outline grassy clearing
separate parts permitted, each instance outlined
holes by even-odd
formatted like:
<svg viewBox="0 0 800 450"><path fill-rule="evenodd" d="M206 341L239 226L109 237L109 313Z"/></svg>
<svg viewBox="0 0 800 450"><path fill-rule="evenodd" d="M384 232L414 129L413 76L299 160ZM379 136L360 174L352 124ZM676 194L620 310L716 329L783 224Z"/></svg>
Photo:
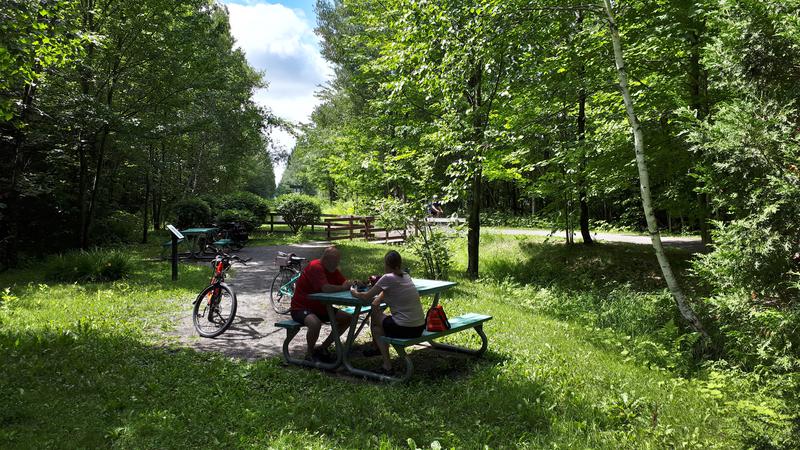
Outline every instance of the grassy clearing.
<svg viewBox="0 0 800 450"><path fill-rule="evenodd" d="M186 447L361 448L455 447L526 448L552 447L581 448L728 448L751 444L742 433L742 417L735 405L744 402L759 406L765 398L715 379L685 379L662 367L644 364L626 353L625 332L607 331L598 339L597 327L578 317L568 321L547 317L557 310L546 302L567 301L569 293L596 302L616 286L628 286L632 295L663 295L641 252L641 262L626 248L606 262L603 255L616 252L598 250L596 256L572 255L533 238L486 238L482 256L486 278L478 283L464 280L442 300L450 315L471 311L495 315L486 328L491 348L484 359L442 358L425 349L412 355L420 369L410 384L394 387L302 369L282 367L277 358L250 363L163 345L155 330L168 325L168 313L186 309L191 298L207 280L206 266L181 265L181 282L172 284L164 263L143 263L129 281L88 285L46 284L32 270L2 275L0 286L8 286L0 311L0 394L5 402L0 411L0 448L93 447L182 448ZM362 277L379 270L386 247L359 243L343 243L345 274ZM587 257L605 278L583 277ZM463 344L477 344L477 339L461 332L451 339ZM417 261L407 258L412 270Z"/></svg>

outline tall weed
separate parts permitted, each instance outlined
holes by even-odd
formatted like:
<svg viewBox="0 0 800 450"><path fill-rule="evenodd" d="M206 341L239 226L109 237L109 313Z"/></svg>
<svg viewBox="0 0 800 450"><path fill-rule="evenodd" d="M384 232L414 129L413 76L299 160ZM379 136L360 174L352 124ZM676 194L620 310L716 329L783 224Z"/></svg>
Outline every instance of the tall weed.
<svg viewBox="0 0 800 450"><path fill-rule="evenodd" d="M132 257L124 252L117 250L94 250L90 251L77 251L51 257L45 264L45 277L49 280L63 282L100 282L120 280L129 277L134 267Z"/></svg>

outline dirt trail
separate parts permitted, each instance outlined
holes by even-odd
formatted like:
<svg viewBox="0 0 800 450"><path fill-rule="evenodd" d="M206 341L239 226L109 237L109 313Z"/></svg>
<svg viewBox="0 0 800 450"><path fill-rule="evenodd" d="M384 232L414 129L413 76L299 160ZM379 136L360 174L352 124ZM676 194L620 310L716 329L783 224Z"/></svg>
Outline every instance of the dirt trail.
<svg viewBox="0 0 800 450"><path fill-rule="evenodd" d="M195 330L192 321L191 304L187 304L185 310L176 319L176 328L168 334L176 339L183 345L202 351L214 351L233 357L255 360L282 354L281 349L286 330L274 327L275 322L289 318L275 313L270 304L268 291L273 278L278 270L274 263L275 257L279 251L295 253L299 256L311 259L318 258L328 244L323 241L296 245L247 247L236 253L243 258L253 258L245 266L234 264L235 273L226 280L230 284L237 294L238 307L236 317L230 328L219 337L211 339L200 337ZM304 329L293 340L291 349L295 355L301 355L304 350L305 334ZM329 329L322 329L321 338L328 335Z"/></svg>

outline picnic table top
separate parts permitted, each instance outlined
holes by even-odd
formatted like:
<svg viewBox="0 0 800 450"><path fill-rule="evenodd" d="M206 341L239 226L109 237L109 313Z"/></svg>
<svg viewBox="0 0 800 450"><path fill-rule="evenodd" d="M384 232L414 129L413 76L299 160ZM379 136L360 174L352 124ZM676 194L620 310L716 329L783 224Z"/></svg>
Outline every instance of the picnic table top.
<svg viewBox="0 0 800 450"><path fill-rule="evenodd" d="M218 228L210 227L212 228L191 228L183 230L181 230L181 233L185 235L190 234L205 234L213 232L218 230Z"/></svg>
<svg viewBox="0 0 800 450"><path fill-rule="evenodd" d="M309 297L323 303L352 306L365 306L371 302L364 303L360 299L354 298L349 291L344 291L328 293L319 293L311 294ZM413 279L414 283L420 295L429 295L436 294L456 286L457 283L448 281L421 279Z"/></svg>

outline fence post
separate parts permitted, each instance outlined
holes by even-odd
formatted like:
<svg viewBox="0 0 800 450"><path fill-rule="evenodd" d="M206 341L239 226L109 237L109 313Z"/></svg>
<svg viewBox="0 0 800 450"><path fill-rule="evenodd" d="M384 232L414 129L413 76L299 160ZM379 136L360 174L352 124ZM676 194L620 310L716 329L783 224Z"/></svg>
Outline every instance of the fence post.
<svg viewBox="0 0 800 450"><path fill-rule="evenodd" d="M274 215L273 213L269 213L270 219L270 232L273 232L274 228Z"/></svg>
<svg viewBox="0 0 800 450"><path fill-rule="evenodd" d="M327 240L330 241L331 239L331 223L330 221L326 221L326 228Z"/></svg>
<svg viewBox="0 0 800 450"><path fill-rule="evenodd" d="M353 240L353 221L354 217L351 215L350 214L349 221L349 240Z"/></svg>

